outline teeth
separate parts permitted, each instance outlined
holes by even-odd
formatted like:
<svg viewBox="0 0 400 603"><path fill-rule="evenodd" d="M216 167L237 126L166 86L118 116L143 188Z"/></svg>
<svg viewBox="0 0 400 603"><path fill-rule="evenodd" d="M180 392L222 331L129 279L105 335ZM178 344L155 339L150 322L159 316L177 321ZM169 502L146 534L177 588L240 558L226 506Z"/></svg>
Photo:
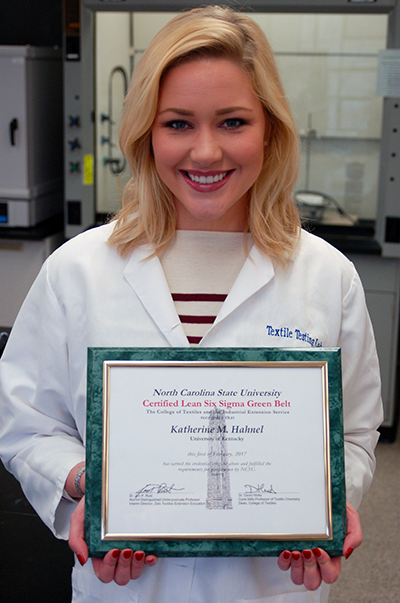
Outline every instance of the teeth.
<svg viewBox="0 0 400 603"><path fill-rule="evenodd" d="M203 184L210 184L215 183L220 181L226 176L228 172L225 172L215 176L200 176L194 175L189 172L186 172L188 176L192 181Z"/></svg>

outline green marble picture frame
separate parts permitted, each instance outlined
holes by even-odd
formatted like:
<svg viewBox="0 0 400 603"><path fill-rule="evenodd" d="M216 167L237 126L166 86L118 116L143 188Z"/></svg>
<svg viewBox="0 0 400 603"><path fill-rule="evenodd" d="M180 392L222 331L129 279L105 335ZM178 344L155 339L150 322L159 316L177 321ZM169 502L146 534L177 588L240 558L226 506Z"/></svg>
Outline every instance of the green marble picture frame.
<svg viewBox="0 0 400 603"><path fill-rule="evenodd" d="M277 556L284 550L299 550L321 547L332 556L342 556L343 543L346 533L346 513L341 358L339 348L113 348L88 348L88 355L85 523L85 537L91 557L100 557L113 548L140 550L163 557L218 556ZM176 537L152 535L143 537L127 538L118 534L113 539L104 530L104 509L107 509L108 491L105 485L105 467L108 463L108 440L106 402L109 393L106 376L110 362L123 365L134 362L134 366L151 365L157 372L157 366L178 365L178 370L183 371L197 363L207 366L255 366L261 369L271 366L295 367L322 366L321 371L325 376L321 387L325 389L325 426L321 425L321 430L325 430L324 457L327 484L326 493L329 521L329 535L313 539L307 535L304 539L285 534L265 534L260 525L260 534L233 534L196 533L192 534L186 529ZM272 486L257 483L251 486L246 484L245 496L250 496L249 489L257 494L245 500L249 505L249 514L253 513L258 495L266 503L266 493L276 493ZM314 434L306 433L303 425L301 437L305 447ZM310 476L304 468L304 480L308 480ZM143 491L137 491L133 498L137 497ZM237 470L229 464L229 471ZM131 438L135 437L134 424ZM194 505L193 514L197 512Z"/></svg>

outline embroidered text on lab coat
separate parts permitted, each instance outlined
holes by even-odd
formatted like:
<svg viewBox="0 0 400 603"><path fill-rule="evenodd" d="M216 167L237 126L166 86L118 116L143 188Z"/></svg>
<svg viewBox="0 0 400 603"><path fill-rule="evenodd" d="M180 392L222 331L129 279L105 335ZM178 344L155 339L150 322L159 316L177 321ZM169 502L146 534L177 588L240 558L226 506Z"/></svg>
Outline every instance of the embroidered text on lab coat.
<svg viewBox="0 0 400 603"><path fill-rule="evenodd" d="M271 325L267 325L266 328L268 336L273 337L293 339L299 341L304 341L312 347L322 347L322 342L320 342L318 338L314 338L307 332L303 332L299 329L295 328L291 330L288 326L275 327Z"/></svg>

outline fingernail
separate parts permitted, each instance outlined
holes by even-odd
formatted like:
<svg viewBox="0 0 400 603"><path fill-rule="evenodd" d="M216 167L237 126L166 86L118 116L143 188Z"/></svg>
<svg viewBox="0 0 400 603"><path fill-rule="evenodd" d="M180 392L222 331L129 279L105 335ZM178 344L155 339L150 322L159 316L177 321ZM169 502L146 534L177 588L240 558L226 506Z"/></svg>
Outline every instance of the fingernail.
<svg viewBox="0 0 400 603"><path fill-rule="evenodd" d="M77 556L78 560L81 565L81 566L85 565L86 561L83 555L82 555L78 553Z"/></svg>
<svg viewBox="0 0 400 603"><path fill-rule="evenodd" d="M290 558L291 554L289 551L284 551L283 556L284 559L287 560Z"/></svg>
<svg viewBox="0 0 400 603"><path fill-rule="evenodd" d="M146 559L146 564L149 565L155 564L157 560L157 558L153 556L148 556Z"/></svg>
<svg viewBox="0 0 400 603"><path fill-rule="evenodd" d="M321 557L322 553L320 549L319 548L316 548L312 549L312 551L317 558Z"/></svg>
<svg viewBox="0 0 400 603"><path fill-rule="evenodd" d="M354 550L351 546L346 552L345 554L345 558L346 560L350 557Z"/></svg>
<svg viewBox="0 0 400 603"><path fill-rule="evenodd" d="M129 559L131 558L133 554L132 550L124 550L122 554L125 559Z"/></svg>
<svg viewBox="0 0 400 603"><path fill-rule="evenodd" d="M300 553L298 552L294 552L292 553L292 557L295 561L299 561L300 557Z"/></svg>
<svg viewBox="0 0 400 603"><path fill-rule="evenodd" d="M134 554L135 560L139 562L143 560L144 558L144 552L140 551L136 551Z"/></svg>
<svg viewBox="0 0 400 603"><path fill-rule="evenodd" d="M118 549L114 549L112 552L112 556L115 560L116 559L119 557L120 551Z"/></svg>
<svg viewBox="0 0 400 603"><path fill-rule="evenodd" d="M304 550L303 553L303 555L306 560L310 560L312 556L312 552L309 550Z"/></svg>

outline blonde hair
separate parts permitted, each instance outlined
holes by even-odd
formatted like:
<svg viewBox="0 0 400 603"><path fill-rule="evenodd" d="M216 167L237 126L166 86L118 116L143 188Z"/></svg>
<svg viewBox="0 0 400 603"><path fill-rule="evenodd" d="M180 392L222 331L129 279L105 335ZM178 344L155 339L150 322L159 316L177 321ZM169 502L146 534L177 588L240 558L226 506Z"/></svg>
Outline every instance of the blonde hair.
<svg viewBox="0 0 400 603"><path fill-rule="evenodd" d="M164 26L149 45L134 72L125 102L123 122L120 133L120 145L133 174L123 193L123 207L116 217L116 225L108 242L124 257L141 243L151 243L157 255L175 234L176 216L173 195L160 178L155 167L151 141L151 130L156 115L160 85L165 72L182 62L202 58L226 58L237 62L247 73L254 92L264 106L267 120L270 126L265 143L264 162L259 176L249 192L248 228L256 245L271 257L286 265L296 246L300 228L299 216L292 198L292 191L297 178L299 161L299 142L294 122L276 68L272 51L260 27L250 18L229 8L213 6L193 10L180 14Z"/></svg>

